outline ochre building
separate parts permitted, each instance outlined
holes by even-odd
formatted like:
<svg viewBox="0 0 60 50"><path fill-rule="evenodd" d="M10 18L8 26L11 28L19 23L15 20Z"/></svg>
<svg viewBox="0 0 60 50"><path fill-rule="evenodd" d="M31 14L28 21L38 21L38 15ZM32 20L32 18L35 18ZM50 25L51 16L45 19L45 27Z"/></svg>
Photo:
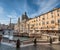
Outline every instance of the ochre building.
<svg viewBox="0 0 60 50"><path fill-rule="evenodd" d="M25 22L21 21L20 22L20 27L19 25L20 29L20 33L23 32L25 32L29 34L29 36L31 35L35 35L39 34L37 35L42 34L46 34L44 33L49 34L55 35L60 33L60 8L56 8L48 12L35 17L31 19L26 18L29 20L26 20L25 18ZM25 25L24 27L22 26ZM21 28L22 27L24 28ZM23 30L23 31L22 32L22 30Z"/></svg>

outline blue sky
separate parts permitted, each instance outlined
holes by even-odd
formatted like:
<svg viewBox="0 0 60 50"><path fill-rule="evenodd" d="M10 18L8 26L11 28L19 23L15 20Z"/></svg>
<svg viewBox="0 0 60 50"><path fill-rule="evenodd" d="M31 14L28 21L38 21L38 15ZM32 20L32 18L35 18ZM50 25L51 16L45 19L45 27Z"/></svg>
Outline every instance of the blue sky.
<svg viewBox="0 0 60 50"><path fill-rule="evenodd" d="M0 23L5 24L9 24L9 22L10 20L8 19L12 18L12 23L16 23L17 22L17 18L20 17L21 17L22 13L23 15L26 10L28 16L32 18L39 15L47 12L53 9L54 8L59 8L60 6L60 0L0 0Z"/></svg>

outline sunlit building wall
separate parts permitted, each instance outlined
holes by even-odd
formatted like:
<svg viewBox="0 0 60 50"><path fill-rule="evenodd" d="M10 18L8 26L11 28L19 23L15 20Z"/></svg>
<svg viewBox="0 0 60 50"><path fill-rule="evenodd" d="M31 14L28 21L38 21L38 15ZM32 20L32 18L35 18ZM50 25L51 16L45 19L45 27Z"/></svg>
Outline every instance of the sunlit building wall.
<svg viewBox="0 0 60 50"><path fill-rule="evenodd" d="M47 31L56 33L57 30L57 33L59 29L60 31L60 8L55 8L57 9L54 9L46 13L40 15L28 20L24 20L26 21L20 23L20 32L26 32L30 34L40 34L43 33L41 34L45 33L49 33ZM25 16L24 17L25 19ZM52 30L53 30L53 31L52 32Z"/></svg>
<svg viewBox="0 0 60 50"><path fill-rule="evenodd" d="M52 29L53 31L58 30L56 31L60 30L60 8L56 8L58 9L55 9L51 11L48 12L36 17L31 19L32 20L27 21L27 24L29 24L29 33L39 33L40 35L41 31L43 32L44 30L44 33L46 29L46 31L49 30L51 31Z"/></svg>

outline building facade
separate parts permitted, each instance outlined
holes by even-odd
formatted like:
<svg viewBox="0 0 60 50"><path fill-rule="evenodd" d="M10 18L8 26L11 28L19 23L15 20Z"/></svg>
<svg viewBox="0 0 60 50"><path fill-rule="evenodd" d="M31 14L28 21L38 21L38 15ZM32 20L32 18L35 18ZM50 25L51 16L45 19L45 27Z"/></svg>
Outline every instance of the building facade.
<svg viewBox="0 0 60 50"><path fill-rule="evenodd" d="M8 25L2 24L0 24L0 30L8 29Z"/></svg>
<svg viewBox="0 0 60 50"><path fill-rule="evenodd" d="M16 27L14 27L17 32L19 32L19 34L22 34L27 33L26 23L29 19L26 13L26 11L23 15L22 13L21 20L19 17L18 19L18 23L14 26Z"/></svg>
<svg viewBox="0 0 60 50"><path fill-rule="evenodd" d="M21 22L20 23L20 27L19 25L20 29L20 32L26 32L30 34L28 35L35 34L44 34L45 33L49 34L53 33L55 36L57 32L58 34L60 31L59 32L60 28L60 8L55 8L57 9L53 9L53 10L38 16L29 20L28 21L28 17L25 16L27 16L25 12L25 15L22 15L22 19L23 18Z"/></svg>

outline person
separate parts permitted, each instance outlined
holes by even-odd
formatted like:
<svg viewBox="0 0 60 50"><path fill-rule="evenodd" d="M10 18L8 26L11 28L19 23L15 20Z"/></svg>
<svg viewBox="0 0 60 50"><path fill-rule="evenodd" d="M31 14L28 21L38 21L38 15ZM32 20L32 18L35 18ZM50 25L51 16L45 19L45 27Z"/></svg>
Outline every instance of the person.
<svg viewBox="0 0 60 50"><path fill-rule="evenodd" d="M34 44L36 47L36 37L34 40Z"/></svg>
<svg viewBox="0 0 60 50"><path fill-rule="evenodd" d="M50 36L50 44L52 44L52 38Z"/></svg>
<svg viewBox="0 0 60 50"><path fill-rule="evenodd" d="M2 37L1 35L0 38L0 42L1 44Z"/></svg>
<svg viewBox="0 0 60 50"><path fill-rule="evenodd" d="M59 36L59 42L60 40L60 34Z"/></svg>
<svg viewBox="0 0 60 50"><path fill-rule="evenodd" d="M20 40L18 39L16 43L16 48L20 48Z"/></svg>
<svg viewBox="0 0 60 50"><path fill-rule="evenodd" d="M4 30L2 34L4 35Z"/></svg>

